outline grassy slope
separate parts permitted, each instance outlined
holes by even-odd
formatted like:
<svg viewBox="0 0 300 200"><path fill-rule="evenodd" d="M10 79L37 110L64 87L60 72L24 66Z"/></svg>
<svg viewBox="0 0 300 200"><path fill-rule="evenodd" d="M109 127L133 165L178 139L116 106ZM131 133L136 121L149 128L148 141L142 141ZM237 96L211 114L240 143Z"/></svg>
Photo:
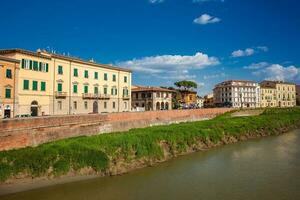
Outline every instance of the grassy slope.
<svg viewBox="0 0 300 200"><path fill-rule="evenodd" d="M249 133L255 133L262 130L270 135L278 133L278 130L282 128L291 128L300 123L300 108L293 108L289 109L272 109L266 110L261 116L241 117L230 118L230 112L211 120L169 125L130 130L130 131L122 133L107 134L88 137L82 137L63 140L46 144L33 148L29 147L23 149L0 152L0 183L20 173L25 173L32 177L36 177L46 175L59 175L66 174L70 169L77 170L87 167L91 167L96 171L104 171L109 168L110 163L116 162L119 158L123 158L128 161L141 158L149 159L164 159L163 150L159 144L162 140L169 145L171 153L175 153L185 152L189 146L191 146L200 140L205 141L209 140L215 143L219 142L225 136L240 136Z"/></svg>

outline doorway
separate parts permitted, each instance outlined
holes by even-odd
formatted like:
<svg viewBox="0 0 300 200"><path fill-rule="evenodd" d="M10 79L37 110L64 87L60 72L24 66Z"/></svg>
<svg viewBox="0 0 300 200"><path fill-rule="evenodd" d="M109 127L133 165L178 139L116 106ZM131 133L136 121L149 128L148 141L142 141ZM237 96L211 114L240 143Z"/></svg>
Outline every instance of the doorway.
<svg viewBox="0 0 300 200"><path fill-rule="evenodd" d="M38 102L37 101L33 101L31 104L31 116L34 117L38 116Z"/></svg>
<svg viewBox="0 0 300 200"><path fill-rule="evenodd" d="M11 118L11 110L9 106L7 106L4 110L4 118Z"/></svg>
<svg viewBox="0 0 300 200"><path fill-rule="evenodd" d="M94 101L93 106L93 113L98 113L98 102L96 101Z"/></svg>

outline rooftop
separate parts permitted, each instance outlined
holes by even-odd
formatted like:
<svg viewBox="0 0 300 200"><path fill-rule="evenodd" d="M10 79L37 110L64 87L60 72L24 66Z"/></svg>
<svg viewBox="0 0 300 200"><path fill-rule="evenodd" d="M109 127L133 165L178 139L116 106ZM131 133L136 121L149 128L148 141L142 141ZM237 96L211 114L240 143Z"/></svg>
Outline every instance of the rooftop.
<svg viewBox="0 0 300 200"><path fill-rule="evenodd" d="M0 60L8 62L19 63L20 63L20 61L12 58L10 58L3 56L0 55Z"/></svg>
<svg viewBox="0 0 300 200"><path fill-rule="evenodd" d="M132 92L176 92L173 90L171 90L159 87L151 86L132 86Z"/></svg>
<svg viewBox="0 0 300 200"><path fill-rule="evenodd" d="M102 64L91 61L87 61L80 58L70 56L62 55L45 51L46 50L37 50L37 52L21 49L15 48L17 49L0 49L0 55L4 55L14 53L19 53L27 55L34 56L42 58L47 59L55 58L73 62L90 65L103 68L114 70L129 72L133 72L131 70L123 68L121 68L106 64Z"/></svg>
<svg viewBox="0 0 300 200"><path fill-rule="evenodd" d="M263 81L259 84L263 84L265 86L264 84L283 84L296 85L293 83L281 81L269 80L265 80Z"/></svg>

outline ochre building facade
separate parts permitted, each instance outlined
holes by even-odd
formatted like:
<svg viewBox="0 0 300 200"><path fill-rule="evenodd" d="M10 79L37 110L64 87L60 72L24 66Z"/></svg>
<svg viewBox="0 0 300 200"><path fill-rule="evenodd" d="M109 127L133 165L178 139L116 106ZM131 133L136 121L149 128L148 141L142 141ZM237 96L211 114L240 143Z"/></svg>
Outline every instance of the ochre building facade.
<svg viewBox="0 0 300 200"><path fill-rule="evenodd" d="M19 70L19 61L17 60L0 56L0 118L13 118L16 114L16 101L17 96L15 93L17 86L17 82L16 84L17 78L17 74Z"/></svg>
<svg viewBox="0 0 300 200"><path fill-rule="evenodd" d="M36 52L18 49L11 50L0 50L0 54L6 57L15 59L20 61L20 68L17 82L18 88L16 92L19 96L16 99L16 111L17 115L26 115L37 116L99 113L124 112L131 110L131 71L129 70L102 64L95 63L94 61L85 61L78 58L51 53L39 50Z"/></svg>

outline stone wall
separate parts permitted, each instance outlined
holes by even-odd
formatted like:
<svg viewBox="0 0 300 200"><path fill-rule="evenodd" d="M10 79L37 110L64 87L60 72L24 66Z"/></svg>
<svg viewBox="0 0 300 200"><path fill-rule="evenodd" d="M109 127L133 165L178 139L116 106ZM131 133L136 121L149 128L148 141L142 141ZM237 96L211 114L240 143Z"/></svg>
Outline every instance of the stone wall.
<svg viewBox="0 0 300 200"><path fill-rule="evenodd" d="M28 146L36 146L40 144L66 138L99 134L105 133L125 131L134 128L140 128L149 126L166 124L200 120L208 119L231 110L230 108L214 108L210 109L184 110L159 111L141 112L128 112L107 114L95 115L97 114L87 115L76 115L56 116L18 119L0 120L0 150L6 150L25 147Z"/></svg>

